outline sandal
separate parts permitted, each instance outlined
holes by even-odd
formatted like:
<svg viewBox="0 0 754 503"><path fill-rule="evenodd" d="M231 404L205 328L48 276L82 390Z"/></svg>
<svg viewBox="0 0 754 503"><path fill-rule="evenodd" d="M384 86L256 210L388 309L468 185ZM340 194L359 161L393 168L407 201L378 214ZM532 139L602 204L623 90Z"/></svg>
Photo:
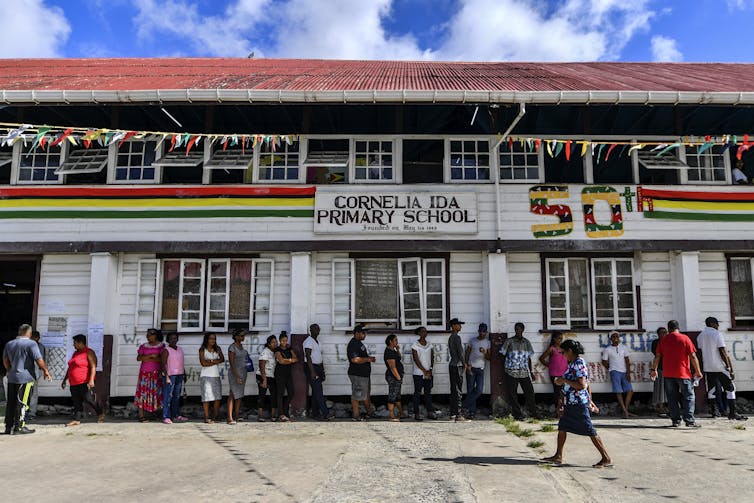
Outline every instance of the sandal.
<svg viewBox="0 0 754 503"><path fill-rule="evenodd" d="M214 424L214 420L210 419L205 419L204 423L205 422L207 424Z"/></svg>
<svg viewBox="0 0 754 503"><path fill-rule="evenodd" d="M613 468L614 466L612 462L606 462L601 460L597 463L591 466L594 468L600 469L601 468Z"/></svg>
<svg viewBox="0 0 754 503"><path fill-rule="evenodd" d="M550 456L550 457L543 458L539 461L541 461L545 463L549 463L555 465L562 465L562 460L560 460L554 456Z"/></svg>
<svg viewBox="0 0 754 503"><path fill-rule="evenodd" d="M236 425L237 423L237 422L233 420L231 420L227 421L227 424L230 425Z"/></svg>
<svg viewBox="0 0 754 503"><path fill-rule="evenodd" d="M81 424L79 420L73 420L66 424L66 428L67 427L77 426Z"/></svg>
<svg viewBox="0 0 754 503"><path fill-rule="evenodd" d="M143 423L145 423L149 421L147 418L142 416L138 418L138 422Z"/></svg>

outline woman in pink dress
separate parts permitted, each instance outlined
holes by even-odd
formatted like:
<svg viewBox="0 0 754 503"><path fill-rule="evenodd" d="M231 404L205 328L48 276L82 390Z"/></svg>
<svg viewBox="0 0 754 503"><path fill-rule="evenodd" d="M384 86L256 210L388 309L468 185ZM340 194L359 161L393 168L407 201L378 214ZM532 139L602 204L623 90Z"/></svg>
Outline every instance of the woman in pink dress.
<svg viewBox="0 0 754 503"><path fill-rule="evenodd" d="M162 390L161 367L162 363L161 354L164 347L161 334L157 329L149 329L146 336L148 341L139 347L137 353L137 361L141 362L135 397L135 405L139 411L139 422L146 422L145 412L154 413L162 408Z"/></svg>
<svg viewBox="0 0 754 503"><path fill-rule="evenodd" d="M563 334L558 331L554 331L551 335L549 346L542 354L539 359L540 363L548 368L550 379L553 386L554 403L557 406L562 390L562 386L556 384L555 379L563 376L568 367L568 362L564 355L560 346L563 341Z"/></svg>

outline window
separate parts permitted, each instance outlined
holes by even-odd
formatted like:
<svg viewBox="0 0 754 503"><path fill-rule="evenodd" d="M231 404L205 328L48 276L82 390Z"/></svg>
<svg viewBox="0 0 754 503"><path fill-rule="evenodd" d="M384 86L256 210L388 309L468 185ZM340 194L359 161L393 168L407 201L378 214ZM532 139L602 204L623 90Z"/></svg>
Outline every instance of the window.
<svg viewBox="0 0 754 503"><path fill-rule="evenodd" d="M342 259L333 262L333 326L338 329L349 329L356 323L367 323L381 328L396 329L412 329L422 325L428 328L445 329L447 297L446 290L446 261L442 258L404 258L400 259L380 258Z"/></svg>
<svg viewBox="0 0 754 503"><path fill-rule="evenodd" d="M613 150L608 157L609 147L604 148L598 157L599 150L595 150L592 155L592 165L593 179L595 184L616 184L621 183L630 184L634 183L633 157L627 154L628 145L617 145Z"/></svg>
<svg viewBox="0 0 754 503"><path fill-rule="evenodd" d="M97 148L69 147L68 152L63 163L55 172L56 176L65 175L65 184L104 184L107 180L107 170L105 169L108 163L109 152L109 148Z"/></svg>
<svg viewBox="0 0 754 503"><path fill-rule="evenodd" d="M443 140L404 140L402 143L402 179L404 184L433 183L440 184L444 182L444 167L445 145Z"/></svg>
<svg viewBox="0 0 754 503"><path fill-rule="evenodd" d="M688 167L688 181L696 183L727 183L727 174L730 170L728 165L729 161L728 155L723 146L715 145L705 150L700 155L698 152L701 146L691 145L685 147L685 160Z"/></svg>
<svg viewBox="0 0 754 503"><path fill-rule="evenodd" d="M313 139L309 138L307 142L308 151L305 162L306 170L306 183L321 184L344 184L349 182L348 178L350 149L350 139Z"/></svg>
<svg viewBox="0 0 754 503"><path fill-rule="evenodd" d="M588 328L599 329L624 328L638 328L637 305L633 277L633 261L629 258L553 258L546 260L546 308L549 328L568 329Z"/></svg>
<svg viewBox="0 0 754 503"><path fill-rule="evenodd" d="M541 159L541 153L533 149L529 149L526 145L522 146L519 142L502 142L499 147L499 162L500 180L507 181L523 181L527 182L540 181Z"/></svg>
<svg viewBox="0 0 754 503"><path fill-rule="evenodd" d="M124 142L117 150L117 157L115 169L115 183L124 183L154 182L159 177L153 164L157 159L156 145L156 141L138 141L137 140Z"/></svg>
<svg viewBox="0 0 754 503"><path fill-rule="evenodd" d="M219 144L213 146L212 158L204 164L204 170L209 170L209 175L208 180L210 184L241 184L247 181L251 181L251 168L253 164L254 151L250 148L246 149L239 146L235 146L231 148Z"/></svg>
<svg viewBox="0 0 754 503"><path fill-rule="evenodd" d="M195 332L206 330L227 331L234 328L246 328L256 330L269 330L271 326L272 300L272 285L274 274L274 261L269 259L167 259L162 262L162 282L160 324L161 329Z"/></svg>
<svg viewBox="0 0 754 503"><path fill-rule="evenodd" d="M464 181L484 181L490 179L490 166L489 141L485 140L449 140L449 147L450 171L450 179L453 181L459 180Z"/></svg>
<svg viewBox="0 0 754 503"><path fill-rule="evenodd" d="M30 152L25 153L21 153L18 179L19 183L59 183L59 177L55 172L60 166L63 154L61 145L53 147L49 145L45 151L37 148Z"/></svg>
<svg viewBox="0 0 754 503"><path fill-rule="evenodd" d="M299 150L299 141L294 140L290 143L283 141L273 149L271 145L263 144L259 151L258 172L258 181L263 182L297 182L299 179L300 165Z"/></svg>
<svg viewBox="0 0 754 503"><path fill-rule="evenodd" d="M731 257L728 264L729 270L729 277L731 296L731 307L733 323L734 326L754 326L754 293L752 269L754 266L754 258L748 257Z"/></svg>
<svg viewBox="0 0 754 503"><path fill-rule="evenodd" d="M394 150L392 141L364 140L355 140L354 169L354 180L360 182L379 182L392 181L394 178Z"/></svg>
<svg viewBox="0 0 754 503"><path fill-rule="evenodd" d="M162 174L162 183L171 184L201 184L203 180L203 172L204 152L198 147L186 154L185 148L180 148L171 152L167 152L158 160L154 161L153 166L161 168Z"/></svg>
<svg viewBox="0 0 754 503"><path fill-rule="evenodd" d="M543 152L543 163L546 183L585 183L584 170L584 158L581 157L580 152L573 152L570 156L570 160L566 158L565 153L561 152L558 156L551 157L548 152ZM546 149L544 141L539 149Z"/></svg>

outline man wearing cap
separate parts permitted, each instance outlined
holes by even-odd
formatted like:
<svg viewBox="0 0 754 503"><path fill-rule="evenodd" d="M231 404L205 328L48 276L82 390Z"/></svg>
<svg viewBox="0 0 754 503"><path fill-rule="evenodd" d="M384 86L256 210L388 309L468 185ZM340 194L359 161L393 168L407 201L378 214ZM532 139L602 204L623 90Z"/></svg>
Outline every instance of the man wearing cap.
<svg viewBox="0 0 754 503"><path fill-rule="evenodd" d="M25 324L19 328L17 338L7 343L3 351L3 364L7 374L8 384L7 403L5 417L5 434L23 434L34 433L35 430L27 428L25 424L25 414L29 407L29 400L36 378L35 363L41 369L46 380L51 381L51 376L47 368L37 343L30 338L32 334L32 326Z"/></svg>
<svg viewBox="0 0 754 503"><path fill-rule="evenodd" d="M629 409L633 394L633 389L630 380L630 362L629 351L625 344L620 343L620 334L616 331L610 332L610 343L612 344L603 350L602 359L602 364L609 372L612 385L612 389L622 410L624 419L636 415L629 412ZM623 395L625 392L625 400Z"/></svg>
<svg viewBox="0 0 754 503"><path fill-rule="evenodd" d="M450 401L449 405L450 415L458 422L467 421L461 413L462 405L461 399L463 378L464 371L470 368L466 361L461 340L459 333L464 322L454 318L449 321L451 332L448 341L448 345L450 358L449 365L450 393Z"/></svg>
<svg viewBox="0 0 754 503"><path fill-rule="evenodd" d="M717 407L716 389L719 382L726 395L729 410L728 419L733 420L747 420L747 417L736 413L736 400L734 380L734 374L731 361L726 349L724 338L718 330L719 324L717 319L709 316L705 321L706 326L699 335L697 339L697 344L702 354L702 365L706 378L706 382L708 390L708 403L711 415L717 418L720 414Z"/></svg>
<svg viewBox="0 0 754 503"><path fill-rule="evenodd" d="M520 385L525 396L526 405L529 412L533 417L538 418L538 413L536 407L533 385L531 377L532 373L531 357L534 353L533 348L529 340L523 337L525 327L523 323L517 322L514 327L515 336L506 339L501 346L500 353L504 356L505 379L506 388L514 418L521 421L524 416L517 397L518 386Z"/></svg>
<svg viewBox="0 0 754 503"><path fill-rule="evenodd" d="M473 419L476 413L477 405L477 401L483 392L484 386L484 376L486 361L489 360L489 354L490 342L488 338L488 327L486 323L480 323L478 329L478 335L470 339L469 343L466 348L465 358L468 363L467 370L467 396L463 403L463 407L467 414L468 418Z"/></svg>
<svg viewBox="0 0 754 503"><path fill-rule="evenodd" d="M362 421L365 419L360 415L359 402L363 402L368 416L374 415L374 411L370 401L370 387L371 363L375 362L376 358L368 354L366 347L363 342L366 336L366 328L361 324L357 324L353 330L353 338L349 342L347 348L347 355L349 360L348 377L351 382L352 392L351 398L352 412L352 419L355 421Z"/></svg>

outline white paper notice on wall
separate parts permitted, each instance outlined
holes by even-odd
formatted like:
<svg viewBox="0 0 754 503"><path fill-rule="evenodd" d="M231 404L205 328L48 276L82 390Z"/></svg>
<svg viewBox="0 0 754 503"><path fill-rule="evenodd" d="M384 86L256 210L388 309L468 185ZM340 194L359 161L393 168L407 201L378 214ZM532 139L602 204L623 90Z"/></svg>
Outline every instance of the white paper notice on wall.
<svg viewBox="0 0 754 503"><path fill-rule="evenodd" d="M102 371L103 352L104 332L104 328L103 324L91 324L88 328L88 347L94 351L97 358L97 371Z"/></svg>

